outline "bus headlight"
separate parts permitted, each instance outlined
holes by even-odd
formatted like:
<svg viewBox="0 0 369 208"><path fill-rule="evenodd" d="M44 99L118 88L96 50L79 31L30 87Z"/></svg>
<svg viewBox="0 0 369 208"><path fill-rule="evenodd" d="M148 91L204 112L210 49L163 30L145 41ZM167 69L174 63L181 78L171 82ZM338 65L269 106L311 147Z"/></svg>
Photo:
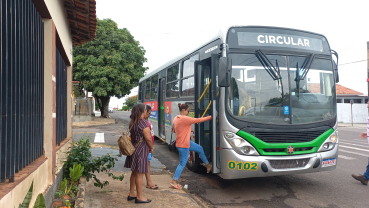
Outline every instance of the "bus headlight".
<svg viewBox="0 0 369 208"><path fill-rule="evenodd" d="M338 137L336 133L337 132L335 132L331 134L323 143L320 147L318 151L318 152L322 152L332 150L336 145L337 143L338 145Z"/></svg>
<svg viewBox="0 0 369 208"><path fill-rule="evenodd" d="M227 141L238 154L249 155L259 155L256 149L249 143L244 139L233 133L229 132L224 132L224 136Z"/></svg>

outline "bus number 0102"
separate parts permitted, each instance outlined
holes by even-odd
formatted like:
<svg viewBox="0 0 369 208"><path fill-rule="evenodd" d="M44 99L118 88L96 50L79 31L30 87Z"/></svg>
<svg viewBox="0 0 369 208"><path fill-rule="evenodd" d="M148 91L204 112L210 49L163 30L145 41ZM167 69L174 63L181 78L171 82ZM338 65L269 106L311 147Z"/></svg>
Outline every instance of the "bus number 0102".
<svg viewBox="0 0 369 208"><path fill-rule="evenodd" d="M258 163L256 162L240 162L236 163L235 161L229 161L228 164L228 168L232 170L235 169L240 170L244 169L242 170L254 170L254 171L258 170Z"/></svg>

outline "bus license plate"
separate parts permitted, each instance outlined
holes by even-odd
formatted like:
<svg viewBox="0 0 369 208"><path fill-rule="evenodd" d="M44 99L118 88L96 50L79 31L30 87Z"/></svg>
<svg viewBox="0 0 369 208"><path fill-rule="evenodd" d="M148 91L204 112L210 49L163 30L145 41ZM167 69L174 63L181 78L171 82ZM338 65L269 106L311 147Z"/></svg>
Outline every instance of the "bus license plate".
<svg viewBox="0 0 369 208"><path fill-rule="evenodd" d="M324 159L322 163L322 167L331 166L336 165L336 158L331 158L329 159Z"/></svg>

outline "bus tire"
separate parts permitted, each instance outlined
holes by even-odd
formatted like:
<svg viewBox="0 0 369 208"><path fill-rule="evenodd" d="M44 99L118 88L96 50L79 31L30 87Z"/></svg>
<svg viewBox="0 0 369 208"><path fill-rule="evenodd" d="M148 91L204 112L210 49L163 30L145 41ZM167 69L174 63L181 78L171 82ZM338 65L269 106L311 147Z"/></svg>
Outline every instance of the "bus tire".
<svg viewBox="0 0 369 208"><path fill-rule="evenodd" d="M193 172L200 173L206 173L206 168L202 165L200 164L202 163L200 158L197 152L190 151L188 160L187 161L187 165L186 163L187 168Z"/></svg>

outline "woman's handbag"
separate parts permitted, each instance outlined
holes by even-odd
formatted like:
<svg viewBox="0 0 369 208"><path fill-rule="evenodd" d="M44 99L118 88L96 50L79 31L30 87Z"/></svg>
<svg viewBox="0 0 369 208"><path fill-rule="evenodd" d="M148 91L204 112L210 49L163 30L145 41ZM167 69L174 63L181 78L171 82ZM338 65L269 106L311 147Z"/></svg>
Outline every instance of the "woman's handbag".
<svg viewBox="0 0 369 208"><path fill-rule="evenodd" d="M135 150L142 141L143 137L141 137L141 139L139 143L138 143L135 148L134 146L130 140L128 136L128 134L133 126L132 126L128 132L123 132L123 135L119 137L118 142L119 149L120 155L121 158L123 156L121 155L131 156L134 152Z"/></svg>
<svg viewBox="0 0 369 208"><path fill-rule="evenodd" d="M172 141L173 131L172 131L171 135L171 139L169 144L168 145L169 151L175 151L176 149L176 140Z"/></svg>

